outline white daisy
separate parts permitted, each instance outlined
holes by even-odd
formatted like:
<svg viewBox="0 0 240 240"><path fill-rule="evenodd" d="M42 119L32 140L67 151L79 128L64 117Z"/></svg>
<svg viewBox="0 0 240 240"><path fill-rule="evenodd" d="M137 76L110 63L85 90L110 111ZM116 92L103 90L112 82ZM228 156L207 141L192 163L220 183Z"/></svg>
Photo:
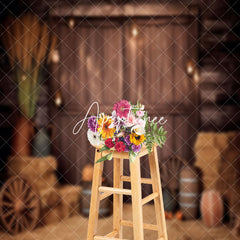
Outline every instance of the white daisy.
<svg viewBox="0 0 240 240"><path fill-rule="evenodd" d="M91 145L96 146L103 144L103 141L100 140L100 136L98 132L94 133L96 132L92 132L89 128L88 130L87 135L89 141Z"/></svg>
<svg viewBox="0 0 240 240"><path fill-rule="evenodd" d="M145 134L145 127L141 125L136 125L131 128L131 132L135 132L137 135L141 135Z"/></svg>

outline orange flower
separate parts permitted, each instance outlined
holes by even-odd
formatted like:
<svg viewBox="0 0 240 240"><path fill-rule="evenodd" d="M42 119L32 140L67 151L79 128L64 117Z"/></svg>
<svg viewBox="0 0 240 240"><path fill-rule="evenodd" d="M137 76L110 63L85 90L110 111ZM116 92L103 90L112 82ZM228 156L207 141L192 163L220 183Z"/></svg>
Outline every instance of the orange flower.
<svg viewBox="0 0 240 240"><path fill-rule="evenodd" d="M115 130L115 126L114 128L109 128L109 126L110 126L112 122L112 118L111 118L108 116L104 116L97 120L99 121L97 122L99 127L98 130L99 131L102 138L102 139L111 138L112 138L116 129Z"/></svg>

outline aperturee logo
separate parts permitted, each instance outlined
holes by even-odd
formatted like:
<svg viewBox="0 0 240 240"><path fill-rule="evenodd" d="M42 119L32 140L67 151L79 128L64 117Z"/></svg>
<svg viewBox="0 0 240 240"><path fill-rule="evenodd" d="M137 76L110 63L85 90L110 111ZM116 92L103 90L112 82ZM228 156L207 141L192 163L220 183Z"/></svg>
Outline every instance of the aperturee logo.
<svg viewBox="0 0 240 240"><path fill-rule="evenodd" d="M158 117L155 117L151 120L144 106L138 102L135 105L126 100L121 100L113 105L113 109L111 115L107 115L103 113L99 113L99 106L98 102L93 102L86 113L85 118L77 122L73 129L73 134L75 135L79 133L87 119L88 130L87 135L90 144L96 147L101 147L100 151L107 150L111 152L101 158L96 162L99 162L112 159L113 151L122 152L128 152L130 161L134 161L144 144L150 153L155 143L162 147L166 140L166 132L163 127L167 120L162 117L157 121ZM95 104L97 108L97 114L88 117L90 111Z"/></svg>

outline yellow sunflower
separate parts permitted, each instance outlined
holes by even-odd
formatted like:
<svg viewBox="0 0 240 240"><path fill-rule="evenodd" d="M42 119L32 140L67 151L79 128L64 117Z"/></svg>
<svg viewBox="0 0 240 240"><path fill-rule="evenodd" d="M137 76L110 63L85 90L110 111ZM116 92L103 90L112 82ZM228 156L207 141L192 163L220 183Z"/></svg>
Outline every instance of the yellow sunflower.
<svg viewBox="0 0 240 240"><path fill-rule="evenodd" d="M131 133L130 136L130 142L134 144L135 145L139 145L144 142L145 138L146 139L144 135L138 135L135 133Z"/></svg>
<svg viewBox="0 0 240 240"><path fill-rule="evenodd" d="M108 138L112 138L116 129L115 130L115 126L114 128L109 128L109 127L111 124L112 123L112 119L108 116L104 116L100 118L97 122L99 127L98 126L98 130L100 134L103 139Z"/></svg>

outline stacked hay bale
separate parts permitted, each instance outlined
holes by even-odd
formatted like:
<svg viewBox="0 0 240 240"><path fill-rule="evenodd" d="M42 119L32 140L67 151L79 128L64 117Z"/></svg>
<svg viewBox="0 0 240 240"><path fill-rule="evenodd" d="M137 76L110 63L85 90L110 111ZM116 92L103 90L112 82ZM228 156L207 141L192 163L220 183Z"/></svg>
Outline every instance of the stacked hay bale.
<svg viewBox="0 0 240 240"><path fill-rule="evenodd" d="M194 149L195 153L196 161L195 165L200 168L203 174L202 178L205 191L206 190L211 190L216 188L216 186L219 176L219 170L221 162L221 153L224 149L227 144L227 141L228 137L226 134L212 133L200 133L197 138L196 145L195 143Z"/></svg>
<svg viewBox="0 0 240 240"><path fill-rule="evenodd" d="M220 177L218 179L216 187L221 193L224 197L229 206L229 212L231 221L233 224L235 220L240 219L240 187L239 189L240 183L240 146L240 134L233 133L229 133L228 142L222 154L219 172Z"/></svg>
<svg viewBox="0 0 240 240"><path fill-rule="evenodd" d="M11 156L8 161L7 165L8 175L9 177L19 175L23 175L30 182L35 185L35 186L39 191L43 189L54 187L57 182L57 178L55 173L57 166L57 162L55 158L51 156L43 157L18 156Z"/></svg>
<svg viewBox="0 0 240 240"><path fill-rule="evenodd" d="M81 187L79 186L74 186L70 185L60 186L60 185L54 188L51 188L40 191L40 193L42 205L41 220L40 220L42 224L50 224L72 216L78 214L79 210L79 206L80 198Z"/></svg>
<svg viewBox="0 0 240 240"><path fill-rule="evenodd" d="M229 132L227 133L201 133L198 135L196 143L194 148L195 152L196 160L196 164L201 170L203 175L202 179L205 190L215 190L219 191L221 195L228 205L229 207L229 214L233 224L235 220L240 218L240 190L239 186L240 182L240 171L239 173L240 165L240 132Z"/></svg>
<svg viewBox="0 0 240 240"><path fill-rule="evenodd" d="M41 202L41 217L38 221L42 224L49 224L55 222L61 221L63 219L71 216L78 213L78 207L80 200L81 186L63 185L58 184L56 175L57 163L56 158L52 156L42 157L16 156L11 156L8 161L7 168L8 176L22 176L35 186L38 190Z"/></svg>

